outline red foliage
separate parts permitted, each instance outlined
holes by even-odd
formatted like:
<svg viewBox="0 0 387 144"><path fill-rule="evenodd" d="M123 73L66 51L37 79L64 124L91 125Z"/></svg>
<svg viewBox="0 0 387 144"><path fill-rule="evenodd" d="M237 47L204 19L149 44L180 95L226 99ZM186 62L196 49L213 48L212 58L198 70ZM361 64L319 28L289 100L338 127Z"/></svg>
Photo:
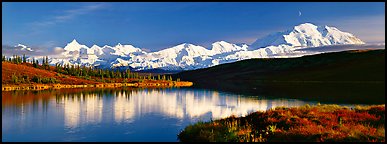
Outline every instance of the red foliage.
<svg viewBox="0 0 387 144"><path fill-rule="evenodd" d="M2 62L2 84L11 84L12 76L14 74L18 76L20 76L27 75L30 79L34 76L39 76L47 78L54 78L61 81L59 82L62 84L98 84L99 82L92 81L79 78L73 76L65 75L68 77L59 77L56 72L54 72L55 67L51 66L50 70L47 70L35 68L30 64L15 64L7 62Z"/></svg>
<svg viewBox="0 0 387 144"><path fill-rule="evenodd" d="M334 106L321 107L317 106L309 108L302 107L300 108L294 108L270 110L264 113L253 113L244 118L251 122L247 123L253 128L251 133L259 133L266 128L275 125L276 129L273 135L264 135L265 138L270 141L316 141L320 142L327 141L384 141L384 135L377 131L380 126L384 127L384 105L382 106L370 106L370 108L362 111L358 110L357 111L345 108ZM234 117L232 119L228 118L227 121L239 119Z"/></svg>

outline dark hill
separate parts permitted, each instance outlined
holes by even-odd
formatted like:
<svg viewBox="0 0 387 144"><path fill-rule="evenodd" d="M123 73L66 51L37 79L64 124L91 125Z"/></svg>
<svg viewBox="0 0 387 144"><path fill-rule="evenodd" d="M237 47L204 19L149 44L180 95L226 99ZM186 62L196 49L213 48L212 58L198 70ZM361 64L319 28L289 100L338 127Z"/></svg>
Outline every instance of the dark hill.
<svg viewBox="0 0 387 144"><path fill-rule="evenodd" d="M280 58L250 59L216 66L208 68L182 72L174 75L175 77L194 82L195 87L213 89L255 95L271 96L275 97L298 98L321 101L328 101L334 103L338 101L342 103L385 103L384 93L385 73L385 49L381 50L356 50L340 52L327 53L296 58Z"/></svg>

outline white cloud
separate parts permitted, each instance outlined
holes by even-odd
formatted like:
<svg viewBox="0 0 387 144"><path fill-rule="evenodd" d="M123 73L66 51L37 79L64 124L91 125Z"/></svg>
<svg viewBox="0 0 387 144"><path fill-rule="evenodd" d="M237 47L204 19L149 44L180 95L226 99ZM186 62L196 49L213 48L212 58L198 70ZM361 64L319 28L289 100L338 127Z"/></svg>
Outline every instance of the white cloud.
<svg viewBox="0 0 387 144"><path fill-rule="evenodd" d="M295 50L297 51L301 51L318 52L334 52L341 51L354 50L358 50L375 49L385 49L385 44L373 44L355 45L350 44L346 45L329 45L325 46L315 47L301 49Z"/></svg>
<svg viewBox="0 0 387 144"><path fill-rule="evenodd" d="M52 49L48 49L44 47L32 47L26 46L30 49L32 49L32 51L29 50L20 46L14 46L6 45L2 45L2 55L9 56L15 55L15 54L20 56L24 54L28 56L39 57L47 56L52 57L58 57L60 53L64 52L64 49L60 47L56 47Z"/></svg>
<svg viewBox="0 0 387 144"><path fill-rule="evenodd" d="M57 15L43 20L32 22L31 26L45 26L52 25L67 21L75 18L78 16L90 13L94 11L102 9L107 7L108 6L107 3L92 3L78 8L76 9L65 10L62 15Z"/></svg>

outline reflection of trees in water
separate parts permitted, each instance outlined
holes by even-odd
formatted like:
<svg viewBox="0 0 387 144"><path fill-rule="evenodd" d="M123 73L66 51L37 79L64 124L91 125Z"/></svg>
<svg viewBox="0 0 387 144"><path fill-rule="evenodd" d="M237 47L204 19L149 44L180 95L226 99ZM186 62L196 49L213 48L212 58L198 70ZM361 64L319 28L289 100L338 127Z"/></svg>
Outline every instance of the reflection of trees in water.
<svg viewBox="0 0 387 144"><path fill-rule="evenodd" d="M74 93L75 92L61 93L56 95L56 103L59 104L63 104L65 122L65 126L69 128L77 127L78 126L83 123L91 124L93 123L97 123L101 122L102 118L103 108L103 101L102 97L107 94L103 93L107 91L102 91L98 89L94 90L87 90Z"/></svg>
<svg viewBox="0 0 387 144"><path fill-rule="evenodd" d="M2 106L3 108L7 107L7 108L11 107L17 111L21 111L20 108L28 106L32 106L33 109L38 110L41 102L42 111L46 112L49 106L49 102L54 92L50 90L51 91L6 91L2 92Z"/></svg>
<svg viewBox="0 0 387 144"><path fill-rule="evenodd" d="M298 106L306 103L302 101L284 99L280 100L258 99L234 94L207 90L176 88L137 89L129 88L120 88L110 89L104 88L98 89L75 89L40 92L35 92L37 97L29 103L34 106L29 110L35 111L39 110L39 105L44 105L43 109L48 109L48 104L51 99L55 100L56 107L63 110L64 119L66 127L71 128L84 124L100 123L103 117L111 118L118 123L122 122L127 123L133 121L135 117L141 117L147 114L160 114L166 117L176 118L180 120L187 118L189 119L210 116L215 119L227 117L233 115L245 115L258 110L263 111L278 106ZM45 97L40 95L50 95ZM22 94L16 97L21 97Z"/></svg>
<svg viewBox="0 0 387 144"><path fill-rule="evenodd" d="M181 119L185 117L191 118L198 117L209 114L214 118L223 118L232 115L246 115L251 112L259 110L262 111L278 106L296 106L305 104L301 101L277 100L258 99L241 96L236 96L235 94L221 93L209 90L199 90L175 89L167 88L145 89L141 88L135 89L126 89L95 89L83 91L76 93L62 93L57 95L57 103L61 101L60 97L66 97L71 100L81 102L88 99L91 95L100 99L103 97L113 97L114 99L113 106L114 118L116 122L129 121L137 115L143 115L147 113L157 112L167 116Z"/></svg>

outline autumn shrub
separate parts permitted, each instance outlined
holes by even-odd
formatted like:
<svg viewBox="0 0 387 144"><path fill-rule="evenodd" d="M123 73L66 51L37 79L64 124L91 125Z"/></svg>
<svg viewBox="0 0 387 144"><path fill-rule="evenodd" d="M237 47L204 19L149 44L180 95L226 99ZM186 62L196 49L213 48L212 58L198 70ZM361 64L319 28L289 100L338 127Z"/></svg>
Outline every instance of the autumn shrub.
<svg viewBox="0 0 387 144"><path fill-rule="evenodd" d="M238 117L233 116L211 122L204 123L202 122L189 126L180 133L178 137L181 141L225 141L217 139L221 137L225 138L228 136L233 138L227 141L255 142L278 141L322 142L385 142L385 130L384 126L385 120L385 113L384 105L374 106L357 107L353 109L346 107L335 105L323 105L311 106L307 105L296 108L287 108L281 107L269 110L265 112L255 112L250 114L245 117Z"/></svg>
<svg viewBox="0 0 387 144"><path fill-rule="evenodd" d="M13 83L18 84L16 83L20 83L19 82L18 76L17 76L14 74L12 74L12 78L11 78Z"/></svg>

